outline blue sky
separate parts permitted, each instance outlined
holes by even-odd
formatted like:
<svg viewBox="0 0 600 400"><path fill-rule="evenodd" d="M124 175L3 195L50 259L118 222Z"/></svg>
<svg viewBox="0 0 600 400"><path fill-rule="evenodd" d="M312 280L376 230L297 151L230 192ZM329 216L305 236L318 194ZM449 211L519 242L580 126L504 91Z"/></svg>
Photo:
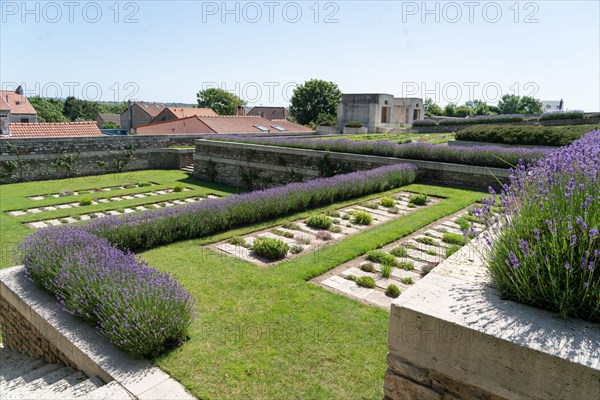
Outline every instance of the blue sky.
<svg viewBox="0 0 600 400"><path fill-rule="evenodd" d="M381 92L410 97L431 97L441 104L482 98L493 104L505 92L531 96L545 100L564 99L567 108L600 111L600 1L548 1L526 2L504 1L444 2L376 1L298 2L276 1L239 2L165 1L76 1L68 7L65 2L28 2L25 9L20 1L1 1L2 17L0 31L0 80L4 89L21 82L27 93L65 97L71 93L80 98L123 101L129 98L138 100L194 103L197 90L216 85L232 91L253 105L286 105L294 85L313 78L335 81L345 93Z"/></svg>

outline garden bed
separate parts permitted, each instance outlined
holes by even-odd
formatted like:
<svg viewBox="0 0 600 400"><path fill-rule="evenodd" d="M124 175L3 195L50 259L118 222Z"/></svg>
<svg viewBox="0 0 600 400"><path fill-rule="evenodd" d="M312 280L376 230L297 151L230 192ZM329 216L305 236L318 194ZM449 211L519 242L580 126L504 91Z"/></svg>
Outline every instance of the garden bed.
<svg viewBox="0 0 600 400"><path fill-rule="evenodd" d="M380 198L326 213L321 216L332 223L328 229L320 229L310 225L310 218L289 223L265 230L210 245L212 249L244 260L260 266L267 266L290 260L294 258L333 244L345 238L356 234L375 226L406 215L421 208L436 204L442 199L430 197L426 205L415 205L410 202L410 197L415 194L407 192L400 192L391 197ZM256 239L265 237L281 241L287 245L289 251L284 257L273 260L268 259L257 254L252 248ZM359 213L373 220L368 224L356 220ZM387 201L394 201L384 206L380 203Z"/></svg>
<svg viewBox="0 0 600 400"><path fill-rule="evenodd" d="M461 248L466 242L463 229L469 224L468 230L481 230L484 226L477 223L467 210L462 210L452 215L443 218L412 234L372 252L345 263L311 281L326 289L357 300L363 303L389 310L394 299L400 296L438 265ZM364 287L364 283L356 282L360 278L372 279L373 287ZM395 286L398 290L390 289L390 285Z"/></svg>

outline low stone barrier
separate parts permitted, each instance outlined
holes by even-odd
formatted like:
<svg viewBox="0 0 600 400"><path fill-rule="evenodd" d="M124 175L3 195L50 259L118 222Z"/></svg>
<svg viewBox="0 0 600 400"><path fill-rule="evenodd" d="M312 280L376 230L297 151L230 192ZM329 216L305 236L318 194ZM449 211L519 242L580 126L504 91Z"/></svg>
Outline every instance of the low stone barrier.
<svg viewBox="0 0 600 400"><path fill-rule="evenodd" d="M145 360L134 359L111 343L97 332L92 326L62 310L54 297L30 281L25 275L23 267L14 267L0 271L0 328L4 345L12 350L51 362L59 362L83 372L90 377L97 376L106 383L116 381L136 399L195 399L180 384L158 368L151 365Z"/></svg>
<svg viewBox="0 0 600 400"><path fill-rule="evenodd" d="M463 140L448 140L448 146L468 147L489 146L494 146L512 148L516 147L523 148L545 148L556 149L560 146L550 146L536 145L514 144L495 143L487 142L482 142Z"/></svg>
<svg viewBox="0 0 600 400"><path fill-rule="evenodd" d="M197 140L194 158L194 176L201 179L214 181L236 186L256 189L280 185L295 181L314 179L319 177L320 170L326 165L340 172L347 172L371 169L387 165L402 163L410 163L417 166L419 170L417 180L424 183L443 184L476 188L485 190L490 186L498 187L499 182L507 182L509 175L509 171L504 169L405 159L357 154L333 152L255 144L206 140Z"/></svg>
<svg viewBox="0 0 600 400"><path fill-rule="evenodd" d="M470 245L453 255L392 303L389 328L387 368L384 384L385 398L389 400L421 399L458 399L597 399L600 394L600 326L592 323L562 320L552 313L501 299L499 292L491 287L489 274L474 246Z"/></svg>

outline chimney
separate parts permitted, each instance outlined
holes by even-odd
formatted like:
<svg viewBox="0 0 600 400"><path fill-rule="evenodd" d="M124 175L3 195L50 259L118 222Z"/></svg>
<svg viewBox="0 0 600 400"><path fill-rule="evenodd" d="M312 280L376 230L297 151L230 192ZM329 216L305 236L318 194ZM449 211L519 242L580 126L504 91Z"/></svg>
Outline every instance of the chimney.
<svg viewBox="0 0 600 400"><path fill-rule="evenodd" d="M238 105L237 107L236 116L246 116L245 109L242 105Z"/></svg>
<svg viewBox="0 0 600 400"><path fill-rule="evenodd" d="M23 95L23 90L21 85L19 85L15 91L15 93L19 95Z"/></svg>

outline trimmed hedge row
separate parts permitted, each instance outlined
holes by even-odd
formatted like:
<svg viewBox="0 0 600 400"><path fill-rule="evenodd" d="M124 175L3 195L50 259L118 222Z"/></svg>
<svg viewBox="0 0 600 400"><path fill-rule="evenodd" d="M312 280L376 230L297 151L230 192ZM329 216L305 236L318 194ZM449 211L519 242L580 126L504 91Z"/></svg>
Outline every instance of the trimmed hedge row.
<svg viewBox="0 0 600 400"><path fill-rule="evenodd" d="M553 120L576 119L583 119L585 114L582 112L574 111L572 112L558 112L546 113L540 116L539 120L543 121L544 120Z"/></svg>
<svg viewBox="0 0 600 400"><path fill-rule="evenodd" d="M439 121L438 125L459 125L482 124L508 123L513 122L520 122L524 121L524 117L520 116L497 116L499 117L481 118L477 118L451 119L444 119Z"/></svg>
<svg viewBox="0 0 600 400"><path fill-rule="evenodd" d="M569 144L580 138L591 129L584 126L562 126L556 127L516 125L509 126L495 125L480 125L466 128L456 133L454 137L458 140L506 144L557 146L561 146Z"/></svg>
<svg viewBox="0 0 600 400"><path fill-rule="evenodd" d="M81 226L83 230L107 239L113 244L122 249L146 249L178 241L202 237L221 231L255 223L296 212L406 185L415 181L417 168L406 163L384 167L300 183L294 183L279 187L232 196L222 199L206 200L202 202L123 216L105 217Z"/></svg>
<svg viewBox="0 0 600 400"><path fill-rule="evenodd" d="M325 151L359 154L401 158L405 159L431 161L508 169L512 165L516 165L519 161L530 162L543 156L549 150L541 149L508 148L497 146L461 147L453 146L444 146L421 143L398 144L390 141L356 141L345 139L320 140L292 138L250 138L231 135L212 135L205 138L213 140L267 145Z"/></svg>

